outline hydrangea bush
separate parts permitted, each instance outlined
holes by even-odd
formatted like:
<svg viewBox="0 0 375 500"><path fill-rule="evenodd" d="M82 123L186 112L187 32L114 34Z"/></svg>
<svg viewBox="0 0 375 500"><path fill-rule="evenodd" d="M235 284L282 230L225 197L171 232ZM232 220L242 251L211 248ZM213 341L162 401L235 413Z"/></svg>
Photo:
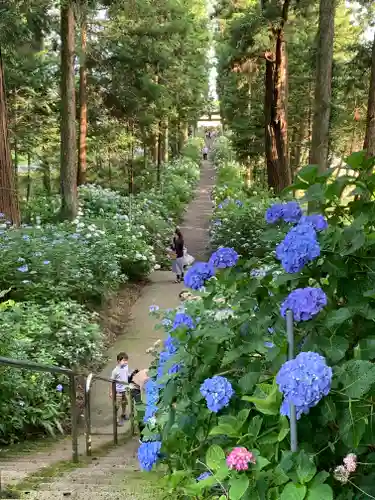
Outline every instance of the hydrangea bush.
<svg viewBox="0 0 375 500"><path fill-rule="evenodd" d="M166 463L169 473L166 481L172 491L185 498L289 500L293 499L350 500L375 497L375 474L373 445L375 370L375 345L373 339L375 249L374 245L375 203L369 193L375 192L375 180L367 173L372 166L362 153L347 158L348 168L356 172L341 178L318 174L316 167L306 167L300 171L294 189L305 190L300 205L293 204L292 217L269 218L264 209L263 217L269 228L263 234L276 247L298 227L310 235L309 242L320 247L316 255L305 258L305 246L293 248L293 256L303 255L297 271L281 265L275 252L266 269L256 257L239 259L226 269L215 269L215 277L207 279L198 272L200 287L195 287L195 295L176 311L157 312L168 334L176 340L176 349L169 356L168 365L178 364L179 370L169 374L164 370L154 421L146 427L142 440L162 444L153 464ZM298 452L290 452L289 403L296 405L298 421ZM288 308L294 313L295 358L289 362L285 315ZM175 315L182 312L192 318L195 328L180 327L170 330ZM341 195L346 185L353 185L358 198L341 201ZM306 215L305 202L314 203L314 216ZM157 370L160 360L156 355L155 368L149 372L157 381ZM285 206L276 210L285 215Z"/></svg>

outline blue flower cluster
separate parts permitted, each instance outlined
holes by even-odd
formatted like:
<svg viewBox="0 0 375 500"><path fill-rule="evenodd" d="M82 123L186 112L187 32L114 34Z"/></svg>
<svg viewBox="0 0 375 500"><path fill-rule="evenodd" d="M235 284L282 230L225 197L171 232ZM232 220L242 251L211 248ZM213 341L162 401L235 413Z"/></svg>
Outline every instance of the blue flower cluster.
<svg viewBox="0 0 375 500"><path fill-rule="evenodd" d="M207 280L214 276L215 272L213 266L209 263L201 262L197 262L190 268L188 270L185 275L184 280L184 284L188 287L194 290L200 290L204 285Z"/></svg>
<svg viewBox="0 0 375 500"><path fill-rule="evenodd" d="M216 413L228 405L234 393L231 383L224 377L220 376L215 376L205 380L201 386L200 391L203 397L205 397L208 409Z"/></svg>
<svg viewBox="0 0 375 500"><path fill-rule="evenodd" d="M149 379L144 386L146 399L146 406L144 418L144 423L146 423L156 414L157 410L157 404L159 397L159 388L153 379Z"/></svg>
<svg viewBox="0 0 375 500"><path fill-rule="evenodd" d="M198 482L208 478L212 476L212 473L207 471L208 472L204 472L198 476L196 480L198 481Z"/></svg>
<svg viewBox="0 0 375 500"><path fill-rule="evenodd" d="M230 199L226 198L223 202L218 205L218 208L221 209L222 209L228 206L230 202Z"/></svg>
<svg viewBox="0 0 375 500"><path fill-rule="evenodd" d="M302 216L299 223L302 225L309 224L317 231L319 232L324 230L328 228L328 225L327 221L323 215L319 214L314 214L310 215Z"/></svg>
<svg viewBox="0 0 375 500"><path fill-rule="evenodd" d="M280 390L284 396L284 400L281 407L281 414L286 415L290 417L290 409L289 405L292 404L296 407L296 415L298 420L303 413L308 414L310 409L318 404L320 400L330 392L332 377L332 369L326 363L325 358L318 354L313 352L302 352L294 359L283 364L277 375L276 380Z"/></svg>
<svg viewBox="0 0 375 500"><path fill-rule="evenodd" d="M177 352L178 346L178 340L170 335L169 334L167 338L164 342L165 351L171 355Z"/></svg>
<svg viewBox="0 0 375 500"><path fill-rule="evenodd" d="M144 442L139 446L138 451L138 459L142 470L150 472L155 464L159 458L160 454L161 446L162 443L159 441L154 441L152 442Z"/></svg>
<svg viewBox="0 0 375 500"><path fill-rule="evenodd" d="M309 224L298 224L289 231L282 242L276 247L276 257L280 260L285 271L289 273L295 273L301 271L306 264L312 261L320 255L320 247L317 239L317 235L313 227Z"/></svg>
<svg viewBox="0 0 375 500"><path fill-rule="evenodd" d="M236 265L239 258L238 253L232 248L224 247L220 248L212 254L209 260L209 264L215 268L221 269L224 268L232 267Z"/></svg>
<svg viewBox="0 0 375 500"><path fill-rule="evenodd" d="M242 201L240 200L236 200L235 203L237 206L237 207L242 208L244 206Z"/></svg>
<svg viewBox="0 0 375 500"><path fill-rule="evenodd" d="M327 304L327 297L324 291L321 288L309 287L297 289L291 292L282 304L280 310L280 314L284 317L286 317L286 311L290 309L293 313L293 316L296 321L308 321L318 314Z"/></svg>
<svg viewBox="0 0 375 500"><path fill-rule="evenodd" d="M295 201L291 201L284 204L275 204L268 208L266 212L265 218L267 223L272 224L276 223L280 220L290 223L298 223L302 215L302 210L299 204Z"/></svg>
<svg viewBox="0 0 375 500"><path fill-rule="evenodd" d="M193 319L188 315L182 312L178 312L180 313L177 313L174 319L172 330L174 330L178 328L183 326L187 328L188 329L194 329L195 325Z"/></svg>

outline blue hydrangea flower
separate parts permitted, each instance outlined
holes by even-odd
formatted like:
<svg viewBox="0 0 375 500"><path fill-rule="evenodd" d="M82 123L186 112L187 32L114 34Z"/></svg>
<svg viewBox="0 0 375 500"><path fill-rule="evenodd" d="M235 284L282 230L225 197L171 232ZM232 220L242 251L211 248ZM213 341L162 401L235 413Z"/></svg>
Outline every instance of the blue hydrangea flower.
<svg viewBox="0 0 375 500"><path fill-rule="evenodd" d="M59 383L56 387L56 389L58 392L62 392L63 390L63 386L60 384Z"/></svg>
<svg viewBox="0 0 375 500"><path fill-rule="evenodd" d="M159 359L159 363L157 369L157 377L158 379L162 378L165 373L165 372L164 368L167 361L172 357L174 353L171 353L167 351L161 351L160 354ZM173 364L168 370L168 374L172 375L170 374L178 373L180 366L177 364Z"/></svg>
<svg viewBox="0 0 375 500"><path fill-rule="evenodd" d="M165 341L164 342L164 346L166 350L169 354L173 354L177 352L178 347L178 343L177 339L169 335Z"/></svg>
<svg viewBox="0 0 375 500"><path fill-rule="evenodd" d="M44 259L43 264L46 265L50 264L50 261L49 260L45 260Z"/></svg>
<svg viewBox="0 0 375 500"><path fill-rule="evenodd" d="M184 284L188 287L194 290L200 290L204 285L207 280L214 276L214 270L213 266L209 263L201 262L197 262L190 268L188 270L185 275L184 280Z"/></svg>
<svg viewBox="0 0 375 500"><path fill-rule="evenodd" d="M267 223L272 224L276 223L281 219L289 223L298 223L302 215L302 210L298 203L293 201L283 204L278 203L273 205L266 210L265 218Z"/></svg>
<svg viewBox="0 0 375 500"><path fill-rule="evenodd" d="M151 379L149 379L144 386L145 390L146 402L146 406L144 418L144 423L147 423L156 413L158 409L157 404L159 397L159 388L155 381Z"/></svg>
<svg viewBox="0 0 375 500"><path fill-rule="evenodd" d="M205 397L208 409L216 413L229 404L230 400L234 393L231 383L224 377L220 376L215 376L205 380L200 388L201 395Z"/></svg>
<svg viewBox="0 0 375 500"><path fill-rule="evenodd" d="M324 230L328 228L328 223L324 216L320 214L314 214L310 215L302 216L300 220L300 224L310 224L315 230L319 232Z"/></svg>
<svg viewBox="0 0 375 500"><path fill-rule="evenodd" d="M209 260L209 264L215 268L219 268L220 269L225 268L232 267L237 264L239 256L233 248L224 247L219 249L212 254Z"/></svg>
<svg viewBox="0 0 375 500"><path fill-rule="evenodd" d="M26 241L29 241L30 240L30 236L26 234L22 236L22 239Z"/></svg>
<svg viewBox="0 0 375 500"><path fill-rule="evenodd" d="M172 330L174 330L178 328L183 326L189 329L194 329L195 325L193 319L188 315L182 312L178 312L180 313L177 313L174 319Z"/></svg>
<svg viewBox="0 0 375 500"><path fill-rule="evenodd" d="M295 223L299 222L299 221L302 216L302 210L300 206L297 202L293 201L291 201L283 205L283 211L282 218L285 222L290 223Z"/></svg>
<svg viewBox="0 0 375 500"><path fill-rule="evenodd" d="M1 212L0 213L0 219L5 218L5 214Z"/></svg>
<svg viewBox="0 0 375 500"><path fill-rule="evenodd" d="M299 224L291 229L287 234L284 239L276 248L276 258L281 261L282 265L286 272L291 273L295 273L301 271L306 264L312 261L320 255L320 248L314 228L308 224Z"/></svg>
<svg viewBox="0 0 375 500"><path fill-rule="evenodd" d="M277 203L275 204L274 204L266 210L265 219L268 224L273 224L277 222L282 218L282 214L283 206L282 204Z"/></svg>
<svg viewBox="0 0 375 500"><path fill-rule="evenodd" d="M149 306L149 311L150 313L154 313L158 311L159 310L159 306L154 304Z"/></svg>
<svg viewBox="0 0 375 500"><path fill-rule="evenodd" d="M308 321L318 314L327 304L327 297L324 291L321 288L309 287L297 289L291 292L282 304L280 310L281 316L286 317L286 311L291 309L295 321Z"/></svg>
<svg viewBox="0 0 375 500"><path fill-rule="evenodd" d="M27 264L23 264L25 265L18 267L20 268L17 268L18 271L23 273L28 272L28 266Z"/></svg>
<svg viewBox="0 0 375 500"><path fill-rule="evenodd" d="M198 482L208 478L212 476L212 473L208 471L206 472L204 472L198 476L196 480L198 481Z"/></svg>
<svg viewBox="0 0 375 500"><path fill-rule="evenodd" d="M164 318L161 323L163 323L161 324L165 327L169 327L172 326L172 321L168 318Z"/></svg>
<svg viewBox="0 0 375 500"><path fill-rule="evenodd" d="M220 226L222 224L221 220L215 220L214 222L213 220L213 225L216 226Z"/></svg>
<svg viewBox="0 0 375 500"><path fill-rule="evenodd" d="M263 343L265 344L264 345L265 347L270 349L274 347L276 345L272 342L267 341Z"/></svg>
<svg viewBox="0 0 375 500"><path fill-rule="evenodd" d="M302 352L294 359L283 364L277 375L276 380L280 391L284 396L284 400L281 407L281 414L290 416L289 404L295 405L297 419L299 419L303 413L308 414L310 409L318 404L320 400L330 392L332 377L332 369L326 363L325 358L318 354L313 352Z"/></svg>
<svg viewBox="0 0 375 500"><path fill-rule="evenodd" d="M239 208L242 208L243 206L243 202L240 200L236 200L235 203Z"/></svg>
<svg viewBox="0 0 375 500"><path fill-rule="evenodd" d="M138 451L138 458L140 466L142 470L150 472L158 460L160 456L161 444L163 444L159 441L154 441L152 442L144 442L139 446Z"/></svg>

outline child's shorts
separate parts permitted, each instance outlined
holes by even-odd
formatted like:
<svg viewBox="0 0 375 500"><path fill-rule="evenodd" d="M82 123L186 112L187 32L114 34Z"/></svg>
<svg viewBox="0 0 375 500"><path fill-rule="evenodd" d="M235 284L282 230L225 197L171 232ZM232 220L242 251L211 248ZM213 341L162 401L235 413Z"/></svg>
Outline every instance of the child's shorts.
<svg viewBox="0 0 375 500"><path fill-rule="evenodd" d="M117 392L116 395L116 399L117 403L126 405L127 404L127 400L126 393L125 391L123 392Z"/></svg>

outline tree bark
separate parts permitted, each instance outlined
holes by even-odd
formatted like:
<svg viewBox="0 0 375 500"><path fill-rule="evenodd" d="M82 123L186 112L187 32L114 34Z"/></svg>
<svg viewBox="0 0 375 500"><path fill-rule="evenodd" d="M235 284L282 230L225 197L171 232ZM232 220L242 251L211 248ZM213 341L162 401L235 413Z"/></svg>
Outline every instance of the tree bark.
<svg viewBox="0 0 375 500"><path fill-rule="evenodd" d="M318 43L316 76L314 106L314 110L312 130L311 159L312 164L318 165L320 173L327 169L329 142L329 130L331 106L331 87L334 33L335 0L320 0Z"/></svg>
<svg viewBox="0 0 375 500"><path fill-rule="evenodd" d="M369 87L368 104L367 109L366 130L363 148L367 151L367 156L371 157L375 156L375 35L372 47L372 61L370 83Z"/></svg>
<svg viewBox="0 0 375 500"><path fill-rule="evenodd" d="M0 47L0 212L5 215L6 220L8 220L15 225L20 225L20 213L18 200L18 196L16 188L14 170L12 166L9 141L8 128L7 113L6 98L4 78L4 68Z"/></svg>
<svg viewBox="0 0 375 500"><path fill-rule="evenodd" d="M83 6L81 25L81 45L80 68L80 84L79 88L80 110L79 125L80 123L79 132L79 149L78 172L78 178L77 176L78 185L83 185L86 181L87 159L87 67L86 63L87 45L87 16L85 8Z"/></svg>
<svg viewBox="0 0 375 500"><path fill-rule="evenodd" d="M27 204L30 200L31 190L31 156L29 152L27 155L27 185L26 198Z"/></svg>
<svg viewBox="0 0 375 500"><path fill-rule="evenodd" d="M265 101L266 133L265 148L268 180L268 184L277 194L291 183L291 174L289 164L288 141L287 101L288 99L288 67L284 28L287 21L290 0L285 0L282 6L282 13L279 26L273 30L275 37L275 54L269 54L266 58L266 80Z"/></svg>
<svg viewBox="0 0 375 500"><path fill-rule="evenodd" d="M61 214L62 218L72 220L76 217L78 208L77 187L76 122L74 58L75 54L75 22L72 1L67 0L61 3L61 163L60 167L61 179L61 193L62 201Z"/></svg>

